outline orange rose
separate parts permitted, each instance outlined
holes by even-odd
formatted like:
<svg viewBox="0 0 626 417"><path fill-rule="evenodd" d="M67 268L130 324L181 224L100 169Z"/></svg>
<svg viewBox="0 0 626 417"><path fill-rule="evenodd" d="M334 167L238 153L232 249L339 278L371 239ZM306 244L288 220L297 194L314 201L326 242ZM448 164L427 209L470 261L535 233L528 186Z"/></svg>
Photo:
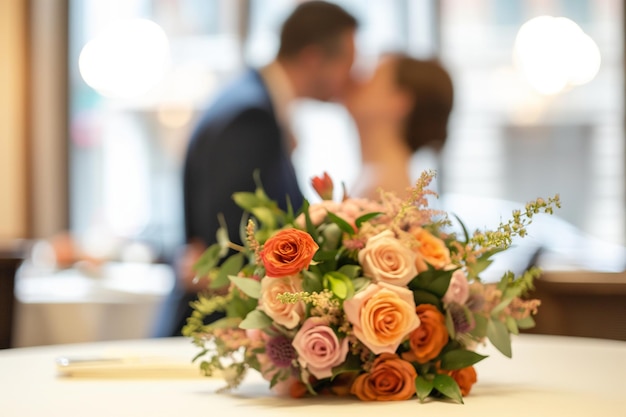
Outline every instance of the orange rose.
<svg viewBox="0 0 626 417"><path fill-rule="evenodd" d="M375 354L388 353L394 353L403 340L420 325L419 317L415 314L415 304L412 292L409 289L385 283L381 282L368 285L364 290L360 291L352 298L344 302L344 309L347 319L353 326L354 335L369 349Z"/></svg>
<svg viewBox="0 0 626 417"><path fill-rule="evenodd" d="M305 396L307 394L308 390L306 386L303 382L297 380L292 383L290 387L289 394L292 398L301 398Z"/></svg>
<svg viewBox="0 0 626 417"><path fill-rule="evenodd" d="M443 348L447 343L449 338L447 329L445 323L445 318L434 305L427 304L421 304L415 309L420 320L421 325L409 335L409 342L411 350L402 356L407 360L425 363L437 357Z"/></svg>
<svg viewBox="0 0 626 417"><path fill-rule="evenodd" d="M266 241L260 255L266 270L267 276L277 278L293 275L308 267L318 247L316 243L308 233L297 229L285 229L278 232Z"/></svg>
<svg viewBox="0 0 626 417"><path fill-rule="evenodd" d="M447 373L458 383L462 396L467 396L470 392L473 384L477 382L477 375L475 370L473 366L469 366L458 370L450 371Z"/></svg>
<svg viewBox="0 0 626 417"><path fill-rule="evenodd" d="M418 241L416 265L418 271L422 272L428 269L427 263L436 269L442 269L451 263L450 252L443 241L436 237L426 230L422 228L413 228L410 232Z"/></svg>
<svg viewBox="0 0 626 417"><path fill-rule="evenodd" d="M396 354L383 353L376 358L369 373L362 374L358 376L352 385L351 389L351 393L357 396L360 400L367 401L371 401L375 400L380 401L407 400L415 395L415 381L417 374L413 366L408 362L401 359Z"/></svg>

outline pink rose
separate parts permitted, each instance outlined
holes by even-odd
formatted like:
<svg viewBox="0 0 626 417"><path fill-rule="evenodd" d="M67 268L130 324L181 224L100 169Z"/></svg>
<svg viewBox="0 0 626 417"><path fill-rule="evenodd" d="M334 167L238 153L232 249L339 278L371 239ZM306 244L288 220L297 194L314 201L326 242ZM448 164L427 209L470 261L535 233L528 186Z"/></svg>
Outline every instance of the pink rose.
<svg viewBox="0 0 626 417"><path fill-rule="evenodd" d="M279 278L271 278L267 277L261 280L261 297L259 300L259 308L267 314L272 320L288 329L293 329L300 323L305 311L305 306L303 302L291 303L283 303L277 299L278 295L286 292L293 293L302 291L302 278L298 275Z"/></svg>
<svg viewBox="0 0 626 417"><path fill-rule="evenodd" d="M384 282L399 286L406 286L418 273L416 266L416 253L396 238L394 233L390 230L386 230L370 238L369 238L364 249L359 252L359 261L363 268L364 275L373 279L379 282Z"/></svg>
<svg viewBox="0 0 626 417"><path fill-rule="evenodd" d="M375 354L388 353L394 353L401 342L414 330L421 324L417 315L413 294L410 290L383 282L375 284L370 284L363 290L359 292L352 298L344 302L344 310L349 321L353 326L355 336L368 348Z"/></svg>
<svg viewBox="0 0 626 417"><path fill-rule="evenodd" d="M458 268L452 275L450 283L448 288L443 298L444 303L449 304L454 302L461 305L465 304L469 297L469 283L464 272Z"/></svg>
<svg viewBox="0 0 626 417"><path fill-rule="evenodd" d="M318 226L324 221L329 211L335 213L339 210L340 204L331 200L323 200L322 202L315 204L309 205L309 216L313 225ZM301 214L296 218L295 223L298 227L305 228L306 224L304 214Z"/></svg>
<svg viewBox="0 0 626 417"><path fill-rule="evenodd" d="M348 341L346 337L340 342L334 331L327 325L327 321L320 317L311 317L305 321L293 340L293 345L298 354L298 360L302 366L318 379L327 378L332 376L332 368L341 364L346 358L348 351Z"/></svg>

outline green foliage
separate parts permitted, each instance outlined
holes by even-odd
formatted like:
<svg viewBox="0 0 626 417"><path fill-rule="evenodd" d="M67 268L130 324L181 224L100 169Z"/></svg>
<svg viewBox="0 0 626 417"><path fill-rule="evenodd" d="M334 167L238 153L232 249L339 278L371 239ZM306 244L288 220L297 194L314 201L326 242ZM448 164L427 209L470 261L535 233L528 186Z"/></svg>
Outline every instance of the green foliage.
<svg viewBox="0 0 626 417"><path fill-rule="evenodd" d="M488 357L477 353L463 348L464 349L458 349L452 350L447 352L441 356L441 368L447 370L456 370L468 367Z"/></svg>
<svg viewBox="0 0 626 417"><path fill-rule="evenodd" d="M220 259L220 254L221 248L219 244L215 244L207 248L194 265L193 267L196 272L198 276L204 276L208 275L211 270L215 268L218 264Z"/></svg>
<svg viewBox="0 0 626 417"><path fill-rule="evenodd" d="M361 228L362 224L368 221L373 219L378 216L382 214L381 212L373 212L361 216L359 217L355 220L355 224L357 228Z"/></svg>
<svg viewBox="0 0 626 417"><path fill-rule="evenodd" d="M487 336L492 344L504 355L511 359L512 355L511 341L509 331L505 324L497 320L490 319L487 323Z"/></svg>
<svg viewBox="0 0 626 417"><path fill-rule="evenodd" d="M463 399L458 385L455 380L451 377L447 375L443 374L437 374L433 380L433 385L435 389L443 395L459 403L463 404Z"/></svg>
<svg viewBox="0 0 626 417"><path fill-rule="evenodd" d="M239 325L240 328L245 329L264 329L272 325L272 319L263 312L259 310L252 310Z"/></svg>
<svg viewBox="0 0 626 417"><path fill-rule="evenodd" d="M330 220L340 228L343 232L349 234L347 235L351 235L355 232L353 227L343 219L331 212L327 212L327 215Z"/></svg>
<svg viewBox="0 0 626 417"><path fill-rule="evenodd" d="M421 290L426 291L441 299L446 292L449 286L452 275L455 270L438 270L431 267L433 266L428 265L428 270L420 273L409 283L409 288L413 290Z"/></svg>
<svg viewBox="0 0 626 417"><path fill-rule="evenodd" d="M359 357L355 355L349 354L346 359L341 365L337 366L332 369L332 379L339 375L343 373L352 372L362 372L362 365L361 361Z"/></svg>
<svg viewBox="0 0 626 417"><path fill-rule="evenodd" d="M324 288L330 290L335 296L341 300L345 300L353 297L354 293L355 293L354 286L351 279L346 275L338 271L333 271L325 274L323 278L323 282Z"/></svg>
<svg viewBox="0 0 626 417"><path fill-rule="evenodd" d="M229 276L235 275L240 271L243 266L245 258L243 253L238 253L231 256L224 261L219 270L214 280L212 280L210 284L210 288L220 288L225 286L229 284Z"/></svg>
<svg viewBox="0 0 626 417"><path fill-rule="evenodd" d="M235 276L231 276L228 277L230 281L234 284L246 295L255 299L259 299L261 295L261 285L260 281L250 278Z"/></svg>
<svg viewBox="0 0 626 417"><path fill-rule="evenodd" d="M422 376L418 376L415 381L416 394L417 394L419 401L423 403L428 397L434 389L434 384L432 379L428 379Z"/></svg>
<svg viewBox="0 0 626 417"><path fill-rule="evenodd" d="M417 289L413 289L413 294L416 305L425 304L431 304L436 306L439 310L443 310L443 305L440 298L439 298L434 294L430 292L423 290Z"/></svg>

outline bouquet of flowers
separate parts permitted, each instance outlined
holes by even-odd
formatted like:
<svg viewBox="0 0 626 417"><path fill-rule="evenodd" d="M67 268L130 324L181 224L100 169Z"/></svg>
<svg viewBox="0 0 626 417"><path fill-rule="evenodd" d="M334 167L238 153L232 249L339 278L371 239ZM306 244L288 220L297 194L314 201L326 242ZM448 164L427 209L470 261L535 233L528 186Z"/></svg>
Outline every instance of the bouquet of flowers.
<svg viewBox="0 0 626 417"><path fill-rule="evenodd" d="M218 372L226 381L228 389L238 387L249 369L257 369L275 391L297 397L320 394L353 395L364 401L448 398L462 403L477 378L473 365L486 357L473 350L488 339L505 356L512 357L510 334L531 327L540 300L523 299L540 271L532 268L519 276L507 272L498 283L484 283L479 276L490 264L492 256L510 247L515 236L523 237L535 213L550 213L560 205L558 196L531 202L494 230L469 232L458 219L428 207L434 173L425 171L405 199L382 191L378 201L345 197L339 202L332 201L333 185L327 174L311 181L323 200L317 204L306 203L298 213L280 210L259 185L256 193L235 193L234 200L249 214L241 226L243 245L233 244L223 228L218 234L218 243L208 248L196 265L197 277L208 278L207 290L199 295L183 333L202 349L195 359L207 376ZM204 319L217 311L224 317L209 324ZM449 231L458 222L458 232Z"/></svg>

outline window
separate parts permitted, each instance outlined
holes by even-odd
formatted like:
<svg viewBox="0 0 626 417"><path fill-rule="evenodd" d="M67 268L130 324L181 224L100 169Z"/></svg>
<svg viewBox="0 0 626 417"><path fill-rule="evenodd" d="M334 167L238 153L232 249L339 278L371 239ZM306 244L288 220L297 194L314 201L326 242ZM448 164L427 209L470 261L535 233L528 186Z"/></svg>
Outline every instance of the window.
<svg viewBox="0 0 626 417"><path fill-rule="evenodd" d="M417 2L409 0L338 0L360 20L361 29L358 35L359 65L371 65L381 51L402 49L423 57L436 51L455 79L456 98L449 139L441 158L422 153L415 158L416 170L431 166L439 168L438 188L444 195L519 202L560 192L564 207L558 215L587 234L607 242L626 244L623 114L623 36L622 3L616 0L597 2L587 0L540 2L481 0L450 0ZM70 38L71 127L70 164L71 228L95 251L107 252L121 239L140 239L151 243L161 254L172 250L182 239L180 170L186 143L195 120L216 89L246 65L260 66L269 61L277 48L277 27L297 0L72 0ZM516 36L522 24L539 15L567 16L597 43L603 61L596 77L587 84L551 94L537 93L516 71L512 55ZM148 72L162 75L147 92L123 97L138 85L132 84L119 94L102 95L83 81L78 66L84 47L121 19L152 20L166 37L165 60ZM300 143L293 159L305 195L313 200L308 178L325 170L348 185L357 179L360 164L358 139L347 113L337 105L304 101L297 107L293 126ZM131 25L126 40L139 34Z"/></svg>

